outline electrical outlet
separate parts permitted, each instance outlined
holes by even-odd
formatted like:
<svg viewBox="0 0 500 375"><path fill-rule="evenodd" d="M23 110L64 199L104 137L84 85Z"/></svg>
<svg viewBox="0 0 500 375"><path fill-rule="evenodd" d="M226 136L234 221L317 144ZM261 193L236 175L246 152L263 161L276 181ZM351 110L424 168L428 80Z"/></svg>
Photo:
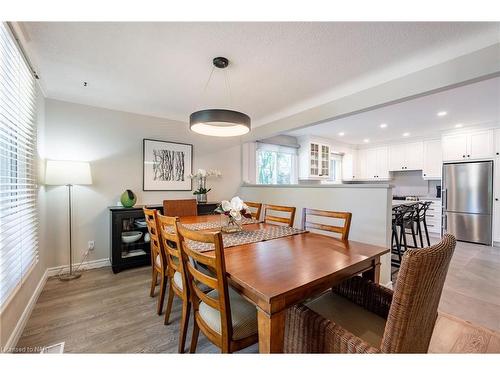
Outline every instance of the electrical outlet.
<svg viewBox="0 0 500 375"><path fill-rule="evenodd" d="M92 239L91 241L88 241L88 249L89 251L93 251L95 247L95 243Z"/></svg>

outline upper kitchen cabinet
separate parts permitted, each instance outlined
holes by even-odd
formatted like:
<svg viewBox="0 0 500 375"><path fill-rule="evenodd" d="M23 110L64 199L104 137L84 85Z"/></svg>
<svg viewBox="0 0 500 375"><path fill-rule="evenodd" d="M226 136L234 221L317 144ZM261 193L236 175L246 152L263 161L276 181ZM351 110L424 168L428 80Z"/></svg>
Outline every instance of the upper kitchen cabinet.
<svg viewBox="0 0 500 375"><path fill-rule="evenodd" d="M494 135L492 130L485 130L469 133L446 135L442 136L442 151L443 161L453 161L481 159L485 159L492 158L495 154L494 150L495 146Z"/></svg>
<svg viewBox="0 0 500 375"><path fill-rule="evenodd" d="M357 152L356 150L352 150L350 151L345 153L342 158L342 180L347 181L351 181L356 179L356 168Z"/></svg>
<svg viewBox="0 0 500 375"><path fill-rule="evenodd" d="M318 142L309 138L303 138L299 140L300 145L299 154L299 179L305 180L310 179L328 179L330 172L330 145L323 142Z"/></svg>
<svg viewBox="0 0 500 375"><path fill-rule="evenodd" d="M355 180L384 180L389 179L388 162L388 148L385 146L374 148L358 150L356 164L356 174Z"/></svg>
<svg viewBox="0 0 500 375"><path fill-rule="evenodd" d="M428 141L423 141L423 165L422 176L424 180L440 180L442 176L442 148L440 140L432 140Z"/></svg>
<svg viewBox="0 0 500 375"><path fill-rule="evenodd" d="M389 171L419 170L423 169L423 142L410 142L412 143L397 144L391 145L389 149Z"/></svg>

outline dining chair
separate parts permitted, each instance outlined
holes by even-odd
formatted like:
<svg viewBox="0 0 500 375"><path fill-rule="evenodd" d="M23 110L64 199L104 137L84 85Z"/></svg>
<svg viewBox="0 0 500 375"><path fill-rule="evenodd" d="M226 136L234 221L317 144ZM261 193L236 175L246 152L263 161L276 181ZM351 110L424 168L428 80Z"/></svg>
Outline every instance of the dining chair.
<svg viewBox="0 0 500 375"><path fill-rule="evenodd" d="M285 226L293 227L295 216L296 207L283 206L275 205L267 205L266 203L264 210L264 223L279 223L287 225ZM289 217L277 216L273 215L269 213L270 211L279 212L283 212L289 214Z"/></svg>
<svg viewBox="0 0 500 375"><path fill-rule="evenodd" d="M167 261L167 276L169 285L166 312L165 313L164 324L168 325L174 297L177 296L182 302L182 312L180 326L178 350L180 354L184 352L191 305L189 298L189 288L183 288L187 284L185 280L185 274L183 269L181 260L179 238L177 232L178 218L165 216L158 214L158 223L166 259Z"/></svg>
<svg viewBox="0 0 500 375"><path fill-rule="evenodd" d="M258 341L257 321L257 313L255 308L228 285L226 274L222 236L220 232L207 232L193 231L179 225L178 230L181 247L181 257L190 291L190 295L194 313L193 331L190 352L195 353L200 329L210 341L221 349L222 353L229 353L240 350L253 344ZM208 243L214 245L214 251L209 254L205 254L190 248L190 241ZM213 271L213 276L202 273L193 266L195 262ZM201 286L205 286L213 290L207 293Z"/></svg>
<svg viewBox="0 0 500 375"><path fill-rule="evenodd" d="M152 271L152 277L150 291L150 296L154 297L155 290L158 283L158 275L160 278L160 291L158 296L157 309L157 314L161 315L163 308L164 301L167 282L167 263L163 249L163 245L161 241L158 223L158 215L156 209L151 209L143 208L144 213L150 238L150 248Z"/></svg>
<svg viewBox="0 0 500 375"><path fill-rule="evenodd" d="M348 240L350 228L352 213L348 212L340 212L321 210L307 208L303 208L302 215L302 226L304 230L313 229L317 229L322 231L326 231L340 234L340 240ZM329 225L316 222L308 221L308 216L314 216L325 217L342 220L343 224L342 226Z"/></svg>
<svg viewBox="0 0 500 375"><path fill-rule="evenodd" d="M197 216L197 204L196 199L182 199L178 200L163 200L163 214L172 217Z"/></svg>
<svg viewBox="0 0 500 375"><path fill-rule="evenodd" d="M286 319L285 340L285 352L294 353L427 353L437 316L437 310L446 275L457 242L452 235L446 234L440 243L423 249L410 249L404 255L394 291L358 276L345 281L317 299L308 303L308 305L300 304L288 310Z"/></svg>
<svg viewBox="0 0 500 375"><path fill-rule="evenodd" d="M256 220L260 220L262 205L262 203L252 202L245 201L244 203L250 208L256 209L254 210L256 211L251 211L252 218Z"/></svg>

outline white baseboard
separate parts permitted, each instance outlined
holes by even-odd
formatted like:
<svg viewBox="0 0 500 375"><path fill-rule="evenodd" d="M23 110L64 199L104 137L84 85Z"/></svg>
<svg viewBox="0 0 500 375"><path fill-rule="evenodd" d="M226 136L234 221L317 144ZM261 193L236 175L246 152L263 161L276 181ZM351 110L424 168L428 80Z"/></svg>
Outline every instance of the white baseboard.
<svg viewBox="0 0 500 375"><path fill-rule="evenodd" d="M69 272L69 265L47 268L34 291L28 303L20 317L14 329L2 350L4 352L12 352L15 348L22 333L30 317L38 298L44 287L48 277L55 276L62 272ZM109 259L99 259L82 263L82 264L79 270L86 270L110 266L111 264ZM76 264L72 267L77 268Z"/></svg>
<svg viewBox="0 0 500 375"><path fill-rule="evenodd" d="M44 273L36 287L28 303L20 317L14 329L2 350L4 352L12 352L15 348L20 337L29 319L39 296L45 285L46 281L48 277L48 269L46 269Z"/></svg>
<svg viewBox="0 0 500 375"><path fill-rule="evenodd" d="M79 269L80 271L85 270L105 267L107 266L111 266L110 260L106 258L101 259L88 261L82 263ZM61 266L53 267L47 269L48 273L48 277L55 276L61 273L65 273L69 272L69 265L65 265ZM73 264L73 269L76 269L78 266L78 264Z"/></svg>

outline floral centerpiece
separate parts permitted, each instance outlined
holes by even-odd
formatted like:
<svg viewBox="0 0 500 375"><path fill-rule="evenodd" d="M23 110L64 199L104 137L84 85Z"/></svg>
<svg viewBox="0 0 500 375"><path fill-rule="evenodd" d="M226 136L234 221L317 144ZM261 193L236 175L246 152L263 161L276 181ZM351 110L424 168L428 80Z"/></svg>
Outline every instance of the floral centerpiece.
<svg viewBox="0 0 500 375"><path fill-rule="evenodd" d="M228 233L232 233L237 232L242 230L241 223L242 217L251 218L252 216L247 205L238 197L233 197L231 201L223 200L215 212L221 213L221 231Z"/></svg>
<svg viewBox="0 0 500 375"><path fill-rule="evenodd" d="M197 180L198 184L198 188L193 192L193 195L196 195L197 202L202 203L207 202L207 193L212 189L206 187L206 181L208 177L221 177L222 173L218 170L211 170L200 169L194 174L188 176L193 180Z"/></svg>

